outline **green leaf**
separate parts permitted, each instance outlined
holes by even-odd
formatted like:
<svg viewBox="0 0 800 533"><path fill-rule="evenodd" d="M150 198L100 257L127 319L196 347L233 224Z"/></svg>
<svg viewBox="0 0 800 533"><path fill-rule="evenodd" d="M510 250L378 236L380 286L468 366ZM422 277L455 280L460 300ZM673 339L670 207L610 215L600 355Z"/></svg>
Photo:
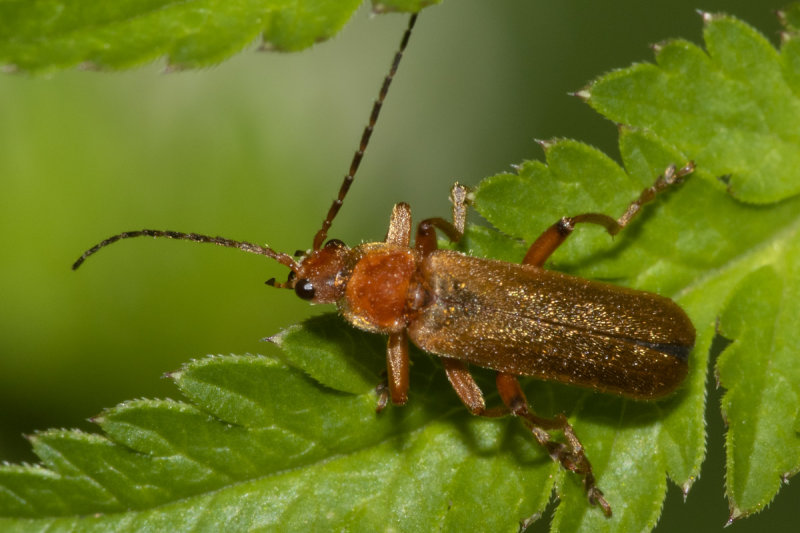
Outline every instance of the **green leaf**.
<svg viewBox="0 0 800 533"><path fill-rule="evenodd" d="M268 339L283 349L286 363L303 369L310 376L324 385L337 390L357 394L377 385L376 377L385 369L385 358L366 355L380 353L386 348L385 340L378 336L362 336L354 328L341 328L341 321L333 315L322 315L307 320L303 326L291 327Z"/></svg>
<svg viewBox="0 0 800 533"><path fill-rule="evenodd" d="M732 520L763 509L774 497L783 482L800 470L800 442L797 425L800 415L800 368L797 364L798 342L796 332L799 326L796 301L800 295L800 268L796 260L800 253L800 244L797 239L786 243L786 252L780 259L749 274L737 287L720 320L720 333L734 340L720 357L717 368L718 380L728 391L723 398L722 411L729 425L727 455L727 492Z"/></svg>
<svg viewBox="0 0 800 533"><path fill-rule="evenodd" d="M378 13L383 12L418 12L424 7L440 3L442 0L372 0L373 10Z"/></svg>
<svg viewBox="0 0 800 533"><path fill-rule="evenodd" d="M204 0L189 2L177 2L173 0L129 0L112 2L71 2L60 0L0 2L0 64L11 70L41 72L80 65L93 69L125 69L165 56L171 68L194 68L215 64L259 40L264 47L285 51L301 50L335 35L349 19L362 0L290 2L286 0L240 0L236 1ZM436 1L405 0L375 2L376 11L416 11Z"/></svg>
<svg viewBox="0 0 800 533"><path fill-rule="evenodd" d="M616 122L657 131L664 140L702 163L702 168L716 176L725 178L730 194L745 202L768 203L787 198L800 192L800 129L800 102L798 88L798 69L795 36L789 37L780 53L756 30L735 18L723 15L703 14L706 51L685 40L668 41L655 47L657 64L639 64L602 76L580 93L597 110Z"/></svg>
<svg viewBox="0 0 800 533"><path fill-rule="evenodd" d="M213 357L193 362L171 376L194 404L157 400L136 400L111 409L95 419L107 437L57 429L32 436L34 450L46 466L0 466L0 505L6 518L0 520L2 530L38 528L96 530L219 528L248 529L256 526L286 530L323 530L349 528L355 523L363 530L380 529L392 525L404 529L424 529L432 520L448 528L467 527L479 506L475 505L487 489L492 491L494 501L521 519L531 510L543 509L549 498L555 466L518 425L484 420L466 415L438 369L423 355L418 353L412 377L416 386L409 407L375 414L376 397L371 387L358 394L342 393L320 386L301 372L273 359L255 356ZM334 332L333 339L316 343L328 351L339 350L335 333L344 326L337 318L313 321L314 330ZM486 523L493 530L515 530L516 524L503 512ZM289 333L281 344L293 345L295 335ZM368 344L373 336L356 332Z"/></svg>

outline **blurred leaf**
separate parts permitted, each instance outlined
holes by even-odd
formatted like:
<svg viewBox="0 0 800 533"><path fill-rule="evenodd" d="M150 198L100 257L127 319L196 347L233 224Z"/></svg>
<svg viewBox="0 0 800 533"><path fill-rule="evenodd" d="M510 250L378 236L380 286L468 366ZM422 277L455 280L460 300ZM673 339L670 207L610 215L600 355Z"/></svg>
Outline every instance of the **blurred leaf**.
<svg viewBox="0 0 800 533"><path fill-rule="evenodd" d="M424 7L440 3L442 0L371 0L374 12L418 12Z"/></svg>
<svg viewBox="0 0 800 533"><path fill-rule="evenodd" d="M171 68L195 68L218 63L260 39L265 47L285 51L301 50L335 35L353 14L362 0L288 2L284 0L257 0L176 2L165 0L130 0L111 2L73 2L54 0L0 2L0 64L5 64L7 69L38 72L70 67L79 64L92 69L125 69L165 56ZM433 1L408 0L375 2L380 11L417 11Z"/></svg>
<svg viewBox="0 0 800 533"><path fill-rule="evenodd" d="M787 38L791 34L796 33L800 27L800 3L793 3L778 12L778 15L787 33Z"/></svg>

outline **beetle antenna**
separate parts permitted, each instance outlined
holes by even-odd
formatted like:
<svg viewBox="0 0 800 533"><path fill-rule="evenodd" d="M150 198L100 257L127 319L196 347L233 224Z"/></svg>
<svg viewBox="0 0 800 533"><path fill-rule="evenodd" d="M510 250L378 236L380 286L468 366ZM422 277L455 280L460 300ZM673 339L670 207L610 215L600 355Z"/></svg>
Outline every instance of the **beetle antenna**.
<svg viewBox="0 0 800 533"><path fill-rule="evenodd" d="M166 238L213 244L226 247L239 249L247 252L269 257L286 266L296 272L299 267L298 263L290 256L284 253L278 253L267 247L243 241L237 241L220 237L216 237L193 233L144 229L143 230L124 232L110 237L100 242L84 252L72 265L73 270L79 268L87 258L106 246L123 239L145 236L160 238Z"/></svg>
<svg viewBox="0 0 800 533"><path fill-rule="evenodd" d="M348 174L345 177L339 191L337 199L332 204L320 230L316 233L313 243L313 250L320 249L327 236L328 231L341 206L353 181L362 159L389 88L409 40L413 28L417 18L417 14L413 13L410 18L399 47L395 55L389 72L384 80L378 96L374 102L369 121L362 134L358 149L353 156Z"/></svg>

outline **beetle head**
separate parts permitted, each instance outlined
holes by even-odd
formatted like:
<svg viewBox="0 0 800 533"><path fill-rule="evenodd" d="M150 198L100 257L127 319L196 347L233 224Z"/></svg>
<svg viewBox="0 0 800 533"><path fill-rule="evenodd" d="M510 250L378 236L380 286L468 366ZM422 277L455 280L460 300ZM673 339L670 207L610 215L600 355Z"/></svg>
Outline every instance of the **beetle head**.
<svg viewBox="0 0 800 533"><path fill-rule="evenodd" d="M274 278L267 281L267 284L275 287L293 289L299 298L315 303L334 303L342 296L346 279L342 274L345 269L347 257L350 250L343 242L337 239L330 239L319 249L305 252L294 265L285 283L276 283Z"/></svg>

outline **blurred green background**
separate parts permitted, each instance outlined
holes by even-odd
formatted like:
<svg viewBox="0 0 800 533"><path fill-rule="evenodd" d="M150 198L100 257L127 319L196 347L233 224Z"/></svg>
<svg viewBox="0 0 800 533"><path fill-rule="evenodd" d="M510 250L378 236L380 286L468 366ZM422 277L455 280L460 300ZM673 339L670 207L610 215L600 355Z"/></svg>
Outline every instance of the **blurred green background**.
<svg viewBox="0 0 800 533"><path fill-rule="evenodd" d="M177 391L160 376L190 359L213 353L264 352L270 348L258 340L317 311L287 291L277 291L262 284L269 277L285 278L286 270L262 258L204 245L142 239L112 246L75 273L68 267L84 249L115 232L145 228L200 232L265 243L284 252L308 247L339 185L407 19L400 15L372 17L365 6L335 39L298 54L262 53L249 49L216 68L163 75L163 63L121 73L60 72L47 79L10 75L0 76L0 224L3 240L0 267L0 459L35 460L21 434L50 427L93 428L85 419L127 398L175 396ZM569 93L606 70L653 58L648 45L676 35L701 43L701 20L695 10L726 11L751 23L778 44L777 1L669 0L599 2L587 0L557 2L450 0L423 12L357 180L330 234L351 243L383 238L392 204L403 199L411 204L417 217L449 214L448 189L454 179L470 185L523 159L542 157L533 139L566 136L589 142L617 158L615 127ZM659 530L720 531L728 515L723 493L723 445L718 393L711 392L709 416L709 459L685 506L677 488L672 487ZM800 495L796 484L783 490L770 512L731 526L730 531L761 531L786 524Z"/></svg>

